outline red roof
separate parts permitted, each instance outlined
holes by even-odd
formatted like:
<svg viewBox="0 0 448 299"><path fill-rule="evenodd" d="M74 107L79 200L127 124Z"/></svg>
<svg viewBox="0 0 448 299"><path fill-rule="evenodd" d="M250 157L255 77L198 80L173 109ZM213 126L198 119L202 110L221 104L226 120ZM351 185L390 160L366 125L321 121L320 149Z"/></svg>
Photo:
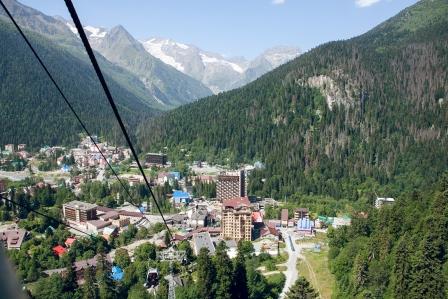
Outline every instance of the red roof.
<svg viewBox="0 0 448 299"><path fill-rule="evenodd" d="M70 237L65 241L65 245L67 246L71 246L76 240L75 238Z"/></svg>
<svg viewBox="0 0 448 299"><path fill-rule="evenodd" d="M174 237L174 241L182 241L186 239L184 236L177 234L175 234Z"/></svg>
<svg viewBox="0 0 448 299"><path fill-rule="evenodd" d="M250 206L250 202L248 198L249 197L238 197L240 198L235 198L228 200L224 200L223 203L223 207L228 207L235 208L239 206L245 206L249 207Z"/></svg>
<svg viewBox="0 0 448 299"><path fill-rule="evenodd" d="M288 215L288 209L282 209L281 214L281 220L284 221L288 221L289 216Z"/></svg>
<svg viewBox="0 0 448 299"><path fill-rule="evenodd" d="M253 212L252 215L252 221L256 223L260 223L263 222L262 217L260 212L256 211L257 212Z"/></svg>
<svg viewBox="0 0 448 299"><path fill-rule="evenodd" d="M56 255L61 256L67 252L67 251L63 246L59 245L58 245L54 247L53 250L53 251Z"/></svg>

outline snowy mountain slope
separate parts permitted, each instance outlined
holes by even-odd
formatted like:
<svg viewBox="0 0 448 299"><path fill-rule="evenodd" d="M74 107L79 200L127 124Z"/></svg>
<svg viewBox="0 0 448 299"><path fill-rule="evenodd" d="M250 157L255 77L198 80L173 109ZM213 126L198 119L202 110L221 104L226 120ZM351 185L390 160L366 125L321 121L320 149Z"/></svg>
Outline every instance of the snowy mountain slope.
<svg viewBox="0 0 448 299"><path fill-rule="evenodd" d="M267 50L261 55L252 61L249 61L244 58L227 58L222 55L205 51L195 46L177 42L170 39L158 38L152 38L142 42L145 50L165 63L170 65L182 72L189 75L203 83L216 93L239 87L249 82L254 80L261 75L294 58L299 55L299 49L290 47L278 47Z"/></svg>

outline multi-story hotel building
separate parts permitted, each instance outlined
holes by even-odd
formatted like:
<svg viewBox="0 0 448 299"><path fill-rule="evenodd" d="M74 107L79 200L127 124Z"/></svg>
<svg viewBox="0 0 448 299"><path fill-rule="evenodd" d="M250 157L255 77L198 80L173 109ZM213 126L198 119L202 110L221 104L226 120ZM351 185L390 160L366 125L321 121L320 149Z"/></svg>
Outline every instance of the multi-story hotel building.
<svg viewBox="0 0 448 299"><path fill-rule="evenodd" d="M158 153L148 153L146 156L146 163L153 165L163 166L167 164L167 156L166 154Z"/></svg>
<svg viewBox="0 0 448 299"><path fill-rule="evenodd" d="M217 185L217 199L222 202L225 200L231 199L239 197L243 197L247 196L246 187L245 171L241 171L235 174L222 174L218 176Z"/></svg>
<svg viewBox="0 0 448 299"><path fill-rule="evenodd" d="M245 240L250 241L252 236L252 215L250 207L250 203L247 197L239 197L228 200L224 200L222 205L221 224L221 235L223 239L232 239L237 241L241 240Z"/></svg>
<svg viewBox="0 0 448 299"><path fill-rule="evenodd" d="M93 220L97 218L97 205L89 203L79 201L75 200L70 202L63 205L63 215L66 220L75 222L80 223L84 223L90 220Z"/></svg>

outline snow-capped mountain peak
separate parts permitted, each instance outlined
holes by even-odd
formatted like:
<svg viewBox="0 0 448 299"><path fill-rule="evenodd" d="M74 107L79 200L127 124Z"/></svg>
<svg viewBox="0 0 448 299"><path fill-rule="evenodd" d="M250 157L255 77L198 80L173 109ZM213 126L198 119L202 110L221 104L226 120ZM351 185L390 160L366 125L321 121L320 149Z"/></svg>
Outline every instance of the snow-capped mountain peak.
<svg viewBox="0 0 448 299"><path fill-rule="evenodd" d="M75 34L77 35L78 33L77 29L72 23L68 22L65 23L70 30Z"/></svg>
<svg viewBox="0 0 448 299"><path fill-rule="evenodd" d="M186 51L190 50L190 46L182 43L179 43L169 39L152 38L148 40L141 42L146 51L163 62L175 68L180 71L185 73L185 68L180 61L176 60L176 56L183 55L187 55Z"/></svg>
<svg viewBox="0 0 448 299"><path fill-rule="evenodd" d="M236 63L227 60L221 57L211 56L208 55L200 52L200 56L205 66L209 65L210 64L214 64L231 67L233 70L241 74L244 73L245 69L244 65L239 65Z"/></svg>
<svg viewBox="0 0 448 299"><path fill-rule="evenodd" d="M170 39L162 38L152 38L141 42L146 51L163 62L192 77L201 81L216 93L238 87L251 81L268 71L298 56L299 54L299 49L292 47L278 47L267 50L252 61L247 61L244 57L232 58L227 58L222 55L202 50L192 45L183 44Z"/></svg>
<svg viewBox="0 0 448 299"><path fill-rule="evenodd" d="M292 47L283 46L279 46L266 50L262 55L274 68L291 60L298 56L300 54L300 50L298 48Z"/></svg>
<svg viewBox="0 0 448 299"><path fill-rule="evenodd" d="M107 30L103 28L99 27L88 26L84 26L84 29L89 38L103 38L106 36L107 32Z"/></svg>
<svg viewBox="0 0 448 299"><path fill-rule="evenodd" d="M263 74L296 57L299 55L299 49L291 47L276 47L267 50L253 60L249 61L243 57L230 58L216 53L205 51L193 45L179 42L171 39L158 37L153 37L135 44L136 48L140 43L147 52L164 63L193 78L200 81L216 93L239 87L252 81ZM123 27L117 26L109 30L101 27L89 26L85 26L84 29L94 48L102 44L105 39L113 38L121 38L121 42L130 41L135 41ZM77 31L74 25L71 21L64 20L64 24L77 36ZM130 38L125 39L126 35Z"/></svg>
<svg viewBox="0 0 448 299"><path fill-rule="evenodd" d="M96 27L88 25L83 27L86 34L89 39L100 39L104 38L107 34L108 33L107 29L106 29L102 27ZM78 32L76 27L72 21L66 20L60 16L56 16L57 19L65 23L65 25L69 28L72 33L78 36Z"/></svg>

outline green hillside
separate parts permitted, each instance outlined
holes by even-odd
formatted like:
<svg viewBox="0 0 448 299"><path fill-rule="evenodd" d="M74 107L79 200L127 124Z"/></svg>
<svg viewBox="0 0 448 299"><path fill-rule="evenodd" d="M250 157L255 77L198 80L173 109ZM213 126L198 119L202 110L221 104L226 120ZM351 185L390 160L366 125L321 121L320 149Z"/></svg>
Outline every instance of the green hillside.
<svg viewBox="0 0 448 299"><path fill-rule="evenodd" d="M329 257L331 270L334 274L337 282L336 292L332 294L334 298L365 298L428 299L447 298L448 282L448 266L446 253L448 249L448 208L448 172L440 181L435 188L428 188L421 192L413 192L401 195L394 205L368 211L368 218L354 218L351 226L338 229L329 232L330 246Z"/></svg>
<svg viewBox="0 0 448 299"><path fill-rule="evenodd" d="M82 131L76 120L17 31L11 24L0 19L0 79L0 113L1 125L0 144L13 143L25 143L32 146L63 144L73 143L78 139L77 134ZM27 36L31 38L32 43L47 65L68 98L73 104L92 133L115 140L121 136L106 98L92 67L88 62L73 55L70 51L57 46L47 39L35 33L27 32ZM139 97L125 89L113 79L107 77L110 88L118 104L121 113L129 126L134 127L142 120L153 115L157 111L149 107L148 100Z"/></svg>
<svg viewBox="0 0 448 299"><path fill-rule="evenodd" d="M418 3L361 36L347 40L323 44L244 87L181 107L149 122L140 127L139 139L146 150L157 150L167 146L172 157L177 157L180 147L191 151L190 160L202 159L214 162L251 162L259 160L266 164L266 169L255 172L249 188L251 192L277 197L297 193L315 193L356 199L362 190L382 191L393 196L403 189L413 189L435 181L448 166L448 135L448 9L448 1L426 0ZM331 110L327 101L332 103Z"/></svg>

